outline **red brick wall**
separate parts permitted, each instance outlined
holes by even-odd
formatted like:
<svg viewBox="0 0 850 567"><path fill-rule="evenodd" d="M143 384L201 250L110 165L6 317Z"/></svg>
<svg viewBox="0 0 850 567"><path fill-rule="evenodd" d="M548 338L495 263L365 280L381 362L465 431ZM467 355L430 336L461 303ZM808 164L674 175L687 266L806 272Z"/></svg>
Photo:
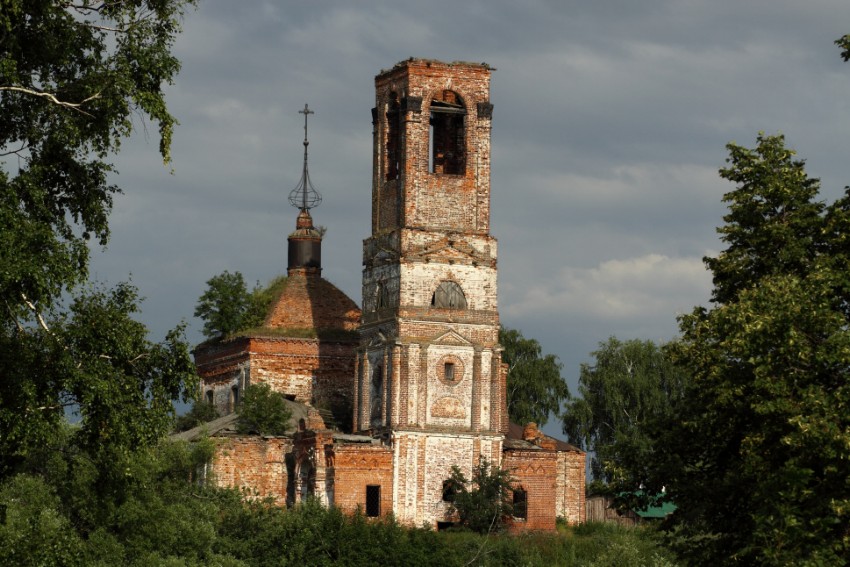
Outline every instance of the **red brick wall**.
<svg viewBox="0 0 850 567"><path fill-rule="evenodd" d="M294 397L296 401L334 410L335 415L341 412L339 425L347 428L350 424L350 413L353 402L353 386L355 375L355 342L281 337L244 337L221 343L200 346L194 354L203 389L215 388L218 392L216 399L220 412L231 410L226 400L231 388L245 368L251 383L267 383L276 391Z"/></svg>
<svg viewBox="0 0 850 567"><path fill-rule="evenodd" d="M523 488L527 494L527 517L526 521L518 520L512 521L512 530L554 530L556 526L556 479L558 460L558 454L550 451L538 451L506 450L504 454L503 468L510 470L515 486Z"/></svg>
<svg viewBox="0 0 850 567"><path fill-rule="evenodd" d="M334 329L355 330L359 324L360 312L357 304L332 284L316 275L294 274L288 277L286 286L277 302L272 306L264 323L264 327L294 329Z"/></svg>
<svg viewBox="0 0 850 567"><path fill-rule="evenodd" d="M489 229L490 116L478 113L478 103L489 103L490 69L485 64L447 63L430 60L412 59L402 62L376 77L376 119L373 182L373 234L403 226L431 229L447 229L466 232L486 233ZM464 118L465 168L459 175L433 174L429 172L429 120L432 100L441 98L445 88L454 91L461 97L466 113ZM393 94L404 97L401 107L401 138L403 143L400 181L387 181L385 173L387 168L387 141L390 131L387 113ZM399 197L399 187L404 187L405 195ZM408 104L416 98L418 103Z"/></svg>
<svg viewBox="0 0 850 567"><path fill-rule="evenodd" d="M229 380L237 369L238 365L248 361L248 340L245 336L228 341L204 343L198 346L193 352L194 358L198 373L204 383L210 384Z"/></svg>
<svg viewBox="0 0 850 567"><path fill-rule="evenodd" d="M288 480L285 457L292 449L292 440L288 438L250 436L242 437L216 438L216 449L211 466L211 471L215 483L223 487L245 488L259 497L271 497L281 506L285 505Z"/></svg>
<svg viewBox="0 0 850 567"><path fill-rule="evenodd" d="M393 497L393 466L392 451L386 447L367 444L351 444L334 446L334 501L337 507L351 514L359 507L366 513L366 485L380 485L381 515L392 513Z"/></svg>
<svg viewBox="0 0 850 567"><path fill-rule="evenodd" d="M320 407L331 400L344 399L351 403L353 392L355 349L356 342L334 342L315 339L269 338L253 338L250 345L251 355L251 381L268 383L275 390L286 394L295 395L297 401L305 403L317 403ZM311 380L315 376L315 385Z"/></svg>

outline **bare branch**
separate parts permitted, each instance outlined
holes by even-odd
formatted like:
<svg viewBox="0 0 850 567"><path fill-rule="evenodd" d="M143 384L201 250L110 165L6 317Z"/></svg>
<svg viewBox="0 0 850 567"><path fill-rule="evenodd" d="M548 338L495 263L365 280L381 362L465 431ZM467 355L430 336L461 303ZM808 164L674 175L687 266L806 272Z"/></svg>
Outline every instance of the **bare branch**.
<svg viewBox="0 0 850 567"><path fill-rule="evenodd" d="M86 22L88 26L94 29L102 31L106 31L118 33L125 33L129 30L125 29L114 28L100 25L97 25L90 22Z"/></svg>
<svg viewBox="0 0 850 567"><path fill-rule="evenodd" d="M46 92L29 89L23 87L9 86L0 86L0 91L9 91L20 92L34 96L44 98L53 103L59 106L72 109L92 118L92 115L80 108L84 104L100 97L102 93L98 92L77 103L59 100L54 94Z"/></svg>
<svg viewBox="0 0 850 567"><path fill-rule="evenodd" d="M28 299L24 293L21 293L21 296L26 305L32 310L36 317L41 327L49 334L54 337L56 336L49 328L46 323L41 314L33 303Z"/></svg>
<svg viewBox="0 0 850 567"><path fill-rule="evenodd" d="M14 321L18 332L20 333L24 333L24 328L16 316L15 316L13 311L7 300L4 302L6 306L7 311L9 315Z"/></svg>
<svg viewBox="0 0 850 567"><path fill-rule="evenodd" d="M1 157L13 154L20 155L20 152L24 150L27 146L27 142L23 142L21 146L21 147L16 150L12 150L8 152L2 153L0 153L0 157Z"/></svg>

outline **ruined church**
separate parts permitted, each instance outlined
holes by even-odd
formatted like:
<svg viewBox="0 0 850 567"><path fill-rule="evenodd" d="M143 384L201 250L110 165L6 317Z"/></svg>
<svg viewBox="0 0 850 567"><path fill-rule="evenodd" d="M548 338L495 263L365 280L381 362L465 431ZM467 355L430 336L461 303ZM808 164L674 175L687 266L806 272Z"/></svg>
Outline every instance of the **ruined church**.
<svg viewBox="0 0 850 567"><path fill-rule="evenodd" d="M321 232L314 227L310 211L321 201L311 184L307 167L307 106L305 113L304 168L300 184L289 198L299 210L295 229L288 238L287 277L276 284L277 295L261 328L197 346L195 356L204 397L225 415L204 428L216 441L216 453L209 469L217 483L245 488L289 506L310 497L348 511L361 510L368 516L392 515L405 524L445 527L454 521L448 479L455 464L469 477L482 458L512 472L514 505L513 529L554 529L558 516L573 524L585 520L585 452L539 432L534 424L510 424L506 404L506 368L501 361L497 283L497 241L490 233L490 144L493 109L489 96L491 68L485 64L408 59L381 73L375 78L376 104L372 110L373 150L371 233L364 241L361 307L321 276ZM293 411L293 432L280 436L238 435L233 429L234 411L245 386L262 382L286 396Z"/></svg>

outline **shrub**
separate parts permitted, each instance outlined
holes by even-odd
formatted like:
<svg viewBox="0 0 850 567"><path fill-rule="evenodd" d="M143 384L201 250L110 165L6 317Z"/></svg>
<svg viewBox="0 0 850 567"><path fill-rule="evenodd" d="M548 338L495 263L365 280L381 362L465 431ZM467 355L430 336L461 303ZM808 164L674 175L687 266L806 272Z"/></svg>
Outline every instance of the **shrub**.
<svg viewBox="0 0 850 567"><path fill-rule="evenodd" d="M256 433L262 435L283 435L289 428L289 422L291 418L291 413L282 394L272 391L268 384L251 384L245 388L244 396L238 409L239 417L237 424L237 432L245 434Z"/></svg>

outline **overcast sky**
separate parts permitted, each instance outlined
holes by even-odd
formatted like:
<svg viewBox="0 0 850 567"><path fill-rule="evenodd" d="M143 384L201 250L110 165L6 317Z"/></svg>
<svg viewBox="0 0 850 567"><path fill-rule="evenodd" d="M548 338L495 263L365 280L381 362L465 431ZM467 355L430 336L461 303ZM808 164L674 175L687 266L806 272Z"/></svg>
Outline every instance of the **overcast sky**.
<svg viewBox="0 0 850 567"><path fill-rule="evenodd" d="M668 341L677 335L676 316L708 301L711 280L700 258L722 249L715 231L725 211L720 197L733 187L718 177L730 141L753 147L758 132L781 133L807 162L809 174L822 180L824 198L833 199L849 182L850 64L843 64L833 40L850 31L850 4L847 0L511 1L323 2L202 0L188 15L174 49L183 66L175 85L168 89L168 105L181 122L173 141L173 173L159 161L155 127L138 133L116 160L125 194L117 198L112 218L112 241L105 252L94 254L93 276L113 284L131 277L146 298L142 315L157 340L184 318L189 324L189 340L199 342L201 323L193 318L194 305L209 278L225 270L242 272L249 282L266 282L286 269L286 237L294 228L297 211L286 200L301 175L304 103L316 111L310 120L310 173L325 202L313 212L315 223L329 228L323 246L324 276L360 303L361 245L370 232L373 76L408 57L485 62L498 69L492 75L492 233L499 241L499 300L502 323L536 339L564 363L563 373L575 393L581 363L608 336Z"/></svg>

